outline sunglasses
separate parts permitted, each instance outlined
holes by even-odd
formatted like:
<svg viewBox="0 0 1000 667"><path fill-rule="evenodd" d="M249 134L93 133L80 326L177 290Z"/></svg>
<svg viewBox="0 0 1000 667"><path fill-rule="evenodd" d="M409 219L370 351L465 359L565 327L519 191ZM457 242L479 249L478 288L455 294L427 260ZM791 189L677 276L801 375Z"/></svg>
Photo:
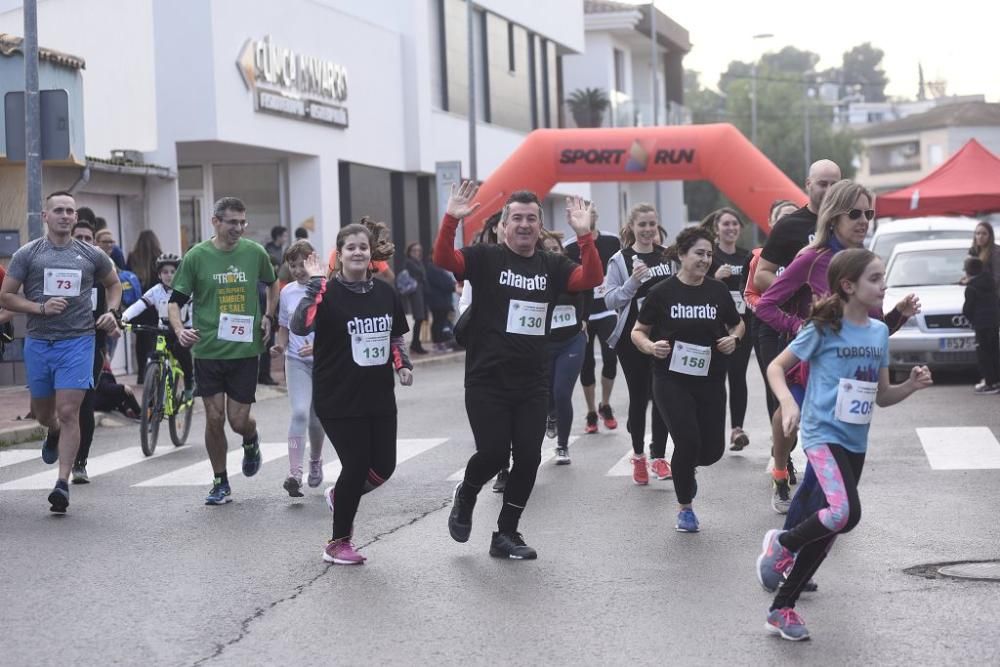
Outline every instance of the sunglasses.
<svg viewBox="0 0 1000 667"><path fill-rule="evenodd" d="M863 214L867 221L872 221L875 214L874 209L868 209L864 210L856 209L850 209L846 214L850 220L855 221L859 219Z"/></svg>

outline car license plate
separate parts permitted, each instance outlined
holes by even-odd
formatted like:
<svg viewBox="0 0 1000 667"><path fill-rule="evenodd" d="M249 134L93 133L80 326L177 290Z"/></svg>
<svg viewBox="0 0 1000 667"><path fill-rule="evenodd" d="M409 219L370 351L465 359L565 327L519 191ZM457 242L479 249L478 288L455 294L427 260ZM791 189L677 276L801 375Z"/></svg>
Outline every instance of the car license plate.
<svg viewBox="0 0 1000 667"><path fill-rule="evenodd" d="M943 338L939 339L940 350L945 351L957 351L976 350L976 342L974 337L962 337L960 338Z"/></svg>

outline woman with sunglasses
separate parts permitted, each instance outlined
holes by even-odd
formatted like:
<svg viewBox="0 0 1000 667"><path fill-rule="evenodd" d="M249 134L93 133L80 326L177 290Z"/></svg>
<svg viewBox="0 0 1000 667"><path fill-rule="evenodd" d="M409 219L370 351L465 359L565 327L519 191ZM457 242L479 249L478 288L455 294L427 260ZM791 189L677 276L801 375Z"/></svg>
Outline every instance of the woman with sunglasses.
<svg viewBox="0 0 1000 667"><path fill-rule="evenodd" d="M814 300L831 294L827 271L833 256L841 250L862 247L873 215L874 194L865 187L849 180L840 180L828 189L818 213L817 227L814 241L804 248L761 297L756 309L757 318L781 334L795 336L804 324ZM771 505L777 513L787 514L791 505L786 464L790 450L794 447L795 439L775 438L773 452L774 462L774 494ZM885 321L892 333L909 318L919 312L919 300L910 293L883 317L882 312L873 312L872 316ZM796 367L790 379L793 394L801 401L808 373L807 367ZM795 497L805 499L815 487L815 477L808 471ZM779 407L771 424L781 428L781 412Z"/></svg>

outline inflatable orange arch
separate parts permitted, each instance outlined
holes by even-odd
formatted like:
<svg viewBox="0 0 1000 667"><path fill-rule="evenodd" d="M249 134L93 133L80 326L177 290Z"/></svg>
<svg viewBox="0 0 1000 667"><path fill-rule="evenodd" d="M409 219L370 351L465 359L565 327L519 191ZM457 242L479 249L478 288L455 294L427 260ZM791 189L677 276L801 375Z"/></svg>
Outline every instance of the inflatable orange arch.
<svg viewBox="0 0 1000 667"><path fill-rule="evenodd" d="M463 223L464 242L468 244L487 218L501 208L510 194L518 190L530 190L544 198L558 182L648 181L653 180L709 180L764 231L769 231L768 216L773 201L782 198L804 205L807 199L801 189L786 176L738 130L731 124L701 125L582 129L544 129L531 132L514 153L481 184L475 201L483 205Z"/></svg>

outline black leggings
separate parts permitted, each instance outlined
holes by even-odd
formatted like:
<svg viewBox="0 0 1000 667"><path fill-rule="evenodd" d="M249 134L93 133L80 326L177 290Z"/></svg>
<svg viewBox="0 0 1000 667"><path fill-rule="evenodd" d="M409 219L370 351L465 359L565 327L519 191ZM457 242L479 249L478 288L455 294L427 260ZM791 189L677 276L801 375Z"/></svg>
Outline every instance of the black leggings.
<svg viewBox="0 0 1000 667"><path fill-rule="evenodd" d="M342 468L334 488L333 540L353 535L353 524L359 505L361 496L377 488L390 478L396 466L397 415L393 414L374 417L342 418L320 418L323 428L337 452Z"/></svg>
<svg viewBox="0 0 1000 667"><path fill-rule="evenodd" d="M653 397L651 357L640 352L630 341L620 340L616 348L625 378L629 394L629 401L627 429L630 433L634 455L644 454L644 441L647 407ZM664 458L668 435L668 428L661 409L654 403L652 410L652 441L650 447L651 458Z"/></svg>
<svg viewBox="0 0 1000 667"><path fill-rule="evenodd" d="M596 368L595 349L595 340L599 339L602 353L602 377L613 381L617 374L617 357L613 349L609 347L607 341L614 329L617 319L614 315L594 320L587 321L588 333L582 368L580 375L581 386L590 387L596 384L595 372Z"/></svg>
<svg viewBox="0 0 1000 667"><path fill-rule="evenodd" d="M977 358L983 378L987 385L997 384L1000 380L1000 339L997 326L988 328L975 328L975 335L977 346Z"/></svg>
<svg viewBox="0 0 1000 667"><path fill-rule="evenodd" d="M818 482L825 496L824 506L793 528L781 534L779 541L783 546L796 554L795 565L780 587L770 609L793 607L803 587L813 576L824 560L838 534L847 533L857 525L861 517L861 507L857 489L865 459L865 454L851 452L838 445L828 444L805 449L810 465L815 469Z"/></svg>
<svg viewBox="0 0 1000 667"><path fill-rule="evenodd" d="M742 340L733 353L726 358L729 394L730 420L732 427L742 427L746 413L748 399L747 372L751 352L753 348L750 340Z"/></svg>
<svg viewBox="0 0 1000 667"><path fill-rule="evenodd" d="M585 343L585 335L580 331L572 338L564 341L548 343L549 351L550 378L549 412L550 416L555 416L557 424L558 447L567 447L573 419L573 391L580 373Z"/></svg>
<svg viewBox="0 0 1000 667"><path fill-rule="evenodd" d="M80 434L80 443L75 461L75 466L86 466L94 436L95 428L95 413L96 389L88 389L80 406L79 416Z"/></svg>
<svg viewBox="0 0 1000 667"><path fill-rule="evenodd" d="M726 390L723 380L682 380L671 375L667 377L655 376L653 383L655 402L666 417L674 443L671 465L674 486L678 502L681 506L691 504L696 494L695 467L712 465L721 458L725 450L725 420Z"/></svg>
<svg viewBox="0 0 1000 667"><path fill-rule="evenodd" d="M778 403L769 386L766 375L767 366L776 358L787 345L787 339L761 320L754 318L756 325L755 346L756 354L765 385L767 406L769 417L773 417L778 407Z"/></svg>
<svg viewBox="0 0 1000 667"><path fill-rule="evenodd" d="M473 500L483 486L501 470L513 455L513 463L504 493L504 500L498 523L500 532L516 532L520 516L532 492L541 458L541 447L545 432L548 397L544 387L516 391L488 386L468 386L466 390L466 408L477 451L468 461L461 492L465 499Z"/></svg>

